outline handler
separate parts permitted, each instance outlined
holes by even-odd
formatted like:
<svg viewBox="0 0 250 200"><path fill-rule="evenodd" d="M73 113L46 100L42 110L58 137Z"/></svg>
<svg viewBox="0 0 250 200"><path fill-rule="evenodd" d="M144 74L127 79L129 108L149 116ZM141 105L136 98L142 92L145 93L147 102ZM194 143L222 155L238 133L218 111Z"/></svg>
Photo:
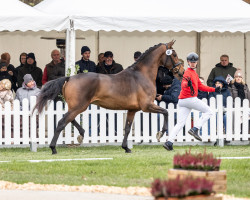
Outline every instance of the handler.
<svg viewBox="0 0 250 200"><path fill-rule="evenodd" d="M183 79L181 85L181 91L179 96L178 107L178 116L177 123L173 129L170 133L169 138L163 146L166 150L173 151L173 143L177 135L184 126L187 118L192 109L195 109L203 113L196 125L187 132L193 136L196 140L203 141L198 134L199 130L202 126L212 115L212 111L208 105L199 99L197 98L198 90L210 92L216 92L214 91L220 92L220 87L215 88L206 86L202 84L196 71L195 72L199 58L198 54L191 52L193 53L189 53L187 57L188 67L183 76Z"/></svg>

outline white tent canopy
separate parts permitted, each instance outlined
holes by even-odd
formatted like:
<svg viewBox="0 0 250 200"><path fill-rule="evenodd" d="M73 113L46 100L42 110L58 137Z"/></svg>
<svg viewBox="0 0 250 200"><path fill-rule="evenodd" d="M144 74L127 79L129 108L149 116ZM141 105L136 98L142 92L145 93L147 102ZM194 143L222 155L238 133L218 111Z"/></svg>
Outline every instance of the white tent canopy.
<svg viewBox="0 0 250 200"><path fill-rule="evenodd" d="M0 27L0 31L17 31L15 30L24 31L29 31L27 30L37 31L41 30L48 31L55 30L59 31L64 30L69 26L69 22L68 17L59 16L45 13L43 13L23 3L18 0L0 0L0 22L1 20Z"/></svg>
<svg viewBox="0 0 250 200"><path fill-rule="evenodd" d="M123 1L115 0L104 0L106 1L94 0L89 1L83 0L45 0L34 7L43 12L60 15L64 17L68 17L71 21L71 30L67 30L66 51L66 66L71 68L72 74L74 70L75 54L75 30L79 29L83 31L91 30L96 31L104 30L105 31L142 31L173 31L177 32L182 31L188 32L193 31L199 32L206 31L211 32L215 31L222 32L228 31L233 32L239 31L244 33L250 31L250 5L241 0L210 0L127 0Z"/></svg>
<svg viewBox="0 0 250 200"><path fill-rule="evenodd" d="M102 30L109 31L113 30L118 31L148 31L146 30L155 31L187 31L185 32L195 31L199 32L206 31L211 32L215 31L222 32L226 31L235 32L237 31L244 32L250 31L250 5L241 0L212 0L128 0L124 1L112 0L104 0L106 1L94 0L89 1L81 0L45 0L34 7L48 13L59 14L63 16L69 16L74 22L74 30L79 29L84 31L89 30L97 31Z"/></svg>

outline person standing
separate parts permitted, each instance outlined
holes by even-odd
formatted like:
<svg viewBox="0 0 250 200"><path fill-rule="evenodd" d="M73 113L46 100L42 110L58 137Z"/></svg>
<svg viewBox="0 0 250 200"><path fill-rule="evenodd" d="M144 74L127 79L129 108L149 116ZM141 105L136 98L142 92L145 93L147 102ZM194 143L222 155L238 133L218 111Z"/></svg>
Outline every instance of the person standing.
<svg viewBox="0 0 250 200"><path fill-rule="evenodd" d="M78 61L74 64L79 65L79 69L77 73L81 73L96 72L96 65L93 61L89 60L91 51L90 51L89 47L85 46L84 45L81 49L81 53L82 57L81 60Z"/></svg>
<svg viewBox="0 0 250 200"><path fill-rule="evenodd" d="M16 84L17 82L17 75L18 77L17 71L13 65L9 63L11 62L10 61L11 57L9 53L5 52L6 53L1 54L1 62L3 62L7 64L7 69L8 73L12 76L12 88L16 93L17 88Z"/></svg>
<svg viewBox="0 0 250 200"><path fill-rule="evenodd" d="M226 80L228 84L229 84L232 79L233 79L234 75L235 71L236 73L236 69L237 68L233 67L233 64L229 62L229 56L227 55L221 55L220 59L220 63L216 64L214 68L211 71L208 77L207 81L207 85L211 87L213 86L213 82L216 77L221 76Z"/></svg>
<svg viewBox="0 0 250 200"><path fill-rule="evenodd" d="M17 68L16 66L17 73L18 75L18 71L26 64L27 53L23 52L24 53L21 53L19 58L20 64Z"/></svg>
<svg viewBox="0 0 250 200"><path fill-rule="evenodd" d="M104 55L104 53L99 53L98 56L98 63L96 67L100 67L104 60L105 60Z"/></svg>
<svg viewBox="0 0 250 200"><path fill-rule="evenodd" d="M179 96L178 107L178 116L177 123L173 129L170 133L168 140L164 144L163 146L166 150L171 151L173 150L173 144L177 135L184 126L186 122L188 116L192 109L199 110L202 114L197 123L194 127L189 130L188 133L193 136L196 140L203 141L198 134L199 130L202 126L212 115L212 111L208 105L199 99L197 97L198 93L198 89L202 91L214 92L215 91L220 91L220 87L216 88L210 87L204 85L200 82L199 77L195 70L196 69L199 58L198 54L191 52L193 53L189 53L187 57L188 67L185 71L181 85L181 91Z"/></svg>
<svg viewBox="0 0 250 200"><path fill-rule="evenodd" d="M105 59L101 65L101 66L97 68L97 73L106 74L114 74L118 73L123 70L123 69L122 65L119 64L114 61L113 57L113 53L111 51L107 51L104 53L104 57Z"/></svg>
<svg viewBox="0 0 250 200"><path fill-rule="evenodd" d="M140 51L136 51L135 53L134 51L134 61L137 61L142 54Z"/></svg>
<svg viewBox="0 0 250 200"><path fill-rule="evenodd" d="M58 78L66 76L65 75L65 64L64 59L60 59L61 56L59 51L55 49L55 50L52 51L51 54L52 61L45 66L43 75L42 79L42 83L43 85L47 82L51 80L54 80Z"/></svg>
<svg viewBox="0 0 250 200"><path fill-rule="evenodd" d="M35 55L34 53L30 53L26 55L28 56L27 57L26 64L19 70L17 82L18 82L18 86L19 88L22 87L22 82L23 84L24 79L23 79L26 74L31 74L33 78L36 83L38 88L41 88L42 84L42 74L43 76L42 70L38 67L37 66L36 62Z"/></svg>

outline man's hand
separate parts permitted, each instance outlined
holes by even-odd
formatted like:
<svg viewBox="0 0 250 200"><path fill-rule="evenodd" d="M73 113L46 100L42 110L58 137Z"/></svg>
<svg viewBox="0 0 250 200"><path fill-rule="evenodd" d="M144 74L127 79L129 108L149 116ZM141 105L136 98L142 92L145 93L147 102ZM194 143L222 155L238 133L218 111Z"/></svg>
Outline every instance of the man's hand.
<svg viewBox="0 0 250 200"><path fill-rule="evenodd" d="M162 95L157 95L156 98L156 100L161 101L162 99Z"/></svg>
<svg viewBox="0 0 250 200"><path fill-rule="evenodd" d="M216 87L215 90L215 92L220 93L221 93L221 87Z"/></svg>

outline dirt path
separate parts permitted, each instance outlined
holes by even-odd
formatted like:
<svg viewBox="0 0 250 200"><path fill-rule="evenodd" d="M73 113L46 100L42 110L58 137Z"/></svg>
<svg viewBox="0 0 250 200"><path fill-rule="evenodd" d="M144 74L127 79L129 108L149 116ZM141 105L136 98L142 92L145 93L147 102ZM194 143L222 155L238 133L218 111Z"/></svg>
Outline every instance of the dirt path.
<svg viewBox="0 0 250 200"><path fill-rule="evenodd" d="M0 190L27 190L48 191L61 191L76 192L97 193L119 194L130 195L147 196L151 196L150 189L151 188L141 187L127 187L127 188L111 186L97 185L87 186L89 185L73 186L64 185L46 184L35 184L30 182L28 183L22 184L18 184L6 181L0 181ZM249 198L238 198L231 196L227 195L223 195L223 199L226 200L250 200Z"/></svg>

